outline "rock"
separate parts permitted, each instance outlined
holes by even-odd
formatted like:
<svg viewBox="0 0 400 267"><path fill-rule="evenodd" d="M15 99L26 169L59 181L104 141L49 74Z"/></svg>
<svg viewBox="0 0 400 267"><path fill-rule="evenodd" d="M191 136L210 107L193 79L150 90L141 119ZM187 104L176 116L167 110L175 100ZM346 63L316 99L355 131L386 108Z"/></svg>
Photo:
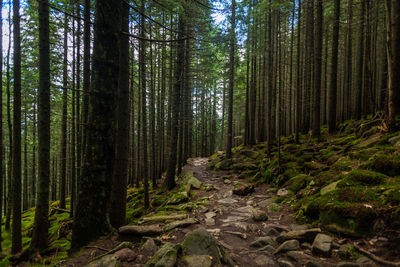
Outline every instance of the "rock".
<svg viewBox="0 0 400 267"><path fill-rule="evenodd" d="M156 215L145 217L144 217L140 220L143 221L145 223L154 223L169 222L178 220L182 220L188 217L187 216L186 214L170 214L168 215Z"/></svg>
<svg viewBox="0 0 400 267"><path fill-rule="evenodd" d="M156 266L171 267L175 266L177 258L178 251L179 249L179 245L176 245L168 242L163 245L153 256L145 265L145 267L154 267Z"/></svg>
<svg viewBox="0 0 400 267"><path fill-rule="evenodd" d="M260 255L254 259L255 263L259 266L276 266L276 263L269 257L265 255Z"/></svg>
<svg viewBox="0 0 400 267"><path fill-rule="evenodd" d="M208 219L215 217L217 214L214 212L207 212L206 214L205 212L205 217Z"/></svg>
<svg viewBox="0 0 400 267"><path fill-rule="evenodd" d="M254 209L252 209L252 218L255 222L259 222L266 221L268 220L268 216L266 212L260 210Z"/></svg>
<svg viewBox="0 0 400 267"><path fill-rule="evenodd" d="M294 265L289 261L285 259L280 259L278 260L279 266L286 267L294 267Z"/></svg>
<svg viewBox="0 0 400 267"><path fill-rule="evenodd" d="M207 229L201 227L188 234L182 244L183 254L186 255L208 255L213 257L217 264L222 264L224 263L230 266L234 266L233 261L230 256L212 235L205 230Z"/></svg>
<svg viewBox="0 0 400 267"><path fill-rule="evenodd" d="M155 239L150 238L146 240L144 244L140 247L140 251L145 251L151 253L149 254L154 254L159 248L156 244L154 240Z"/></svg>
<svg viewBox="0 0 400 267"><path fill-rule="evenodd" d="M357 263L351 262L339 262L337 266L338 267L360 267L361 265Z"/></svg>
<svg viewBox="0 0 400 267"><path fill-rule="evenodd" d="M299 262L312 259L312 257L306 254L302 251L288 251L287 254L288 257L293 260L297 262Z"/></svg>
<svg viewBox="0 0 400 267"><path fill-rule="evenodd" d="M206 225L211 226L215 225L215 220L212 218L206 218L205 221Z"/></svg>
<svg viewBox="0 0 400 267"><path fill-rule="evenodd" d="M119 267L121 266L121 262L112 254L111 255L107 255L102 257L101 258L90 263L85 266L89 267Z"/></svg>
<svg viewBox="0 0 400 267"><path fill-rule="evenodd" d="M120 227L118 231L120 235L124 235L141 236L152 236L161 234L163 232L161 227L158 225L154 225L136 226L132 226L128 225L130 226L124 226Z"/></svg>
<svg viewBox="0 0 400 267"><path fill-rule="evenodd" d="M341 180L334 182L322 188L320 192L322 196L323 195L324 195L336 189L336 188L338 184Z"/></svg>
<svg viewBox="0 0 400 267"><path fill-rule="evenodd" d="M249 232L254 232L252 233L259 232L259 227L255 224L249 224L248 227Z"/></svg>
<svg viewBox="0 0 400 267"><path fill-rule="evenodd" d="M305 264L305 267L322 267L327 266L318 261L314 260L311 260L309 261Z"/></svg>
<svg viewBox="0 0 400 267"><path fill-rule="evenodd" d="M274 229L278 231L280 233L285 232L289 232L290 230L289 228L283 225L279 224L274 224L270 223L272 224L265 224L264 227L266 229Z"/></svg>
<svg viewBox="0 0 400 267"><path fill-rule="evenodd" d="M278 247L274 253L275 254L281 253L294 250L299 250L300 248L300 244L298 240L288 240L290 241L286 241Z"/></svg>
<svg viewBox="0 0 400 267"><path fill-rule="evenodd" d="M135 260L136 258L136 254L133 250L128 248L124 248L124 249L117 251L114 255L119 261L126 262L130 262Z"/></svg>
<svg viewBox="0 0 400 267"><path fill-rule="evenodd" d="M192 188L199 189L201 188L202 182L200 181L192 175L186 182L186 184L190 185Z"/></svg>
<svg viewBox="0 0 400 267"><path fill-rule="evenodd" d="M281 243L287 240L295 239L301 241L310 241L314 240L315 236L320 233L321 233L321 229L319 228L313 228L313 229L294 231L290 231L286 233L281 233L280 236L277 237L277 241Z"/></svg>
<svg viewBox="0 0 400 267"><path fill-rule="evenodd" d="M315 254L321 255L327 257L329 257L331 253L331 249L332 239L330 236L323 234L318 234L315 239L312 246L312 252Z"/></svg>
<svg viewBox="0 0 400 267"><path fill-rule="evenodd" d="M174 205L186 202L189 200L189 195L187 191L182 191L184 192L179 192L175 194L173 194L171 198L168 200L167 204Z"/></svg>
<svg viewBox="0 0 400 267"><path fill-rule="evenodd" d="M225 184L231 184L232 182L228 179L224 179L223 182Z"/></svg>
<svg viewBox="0 0 400 267"><path fill-rule="evenodd" d="M219 198L218 203L225 204L232 204L238 202L237 200L230 198L222 198L224 199L220 199Z"/></svg>
<svg viewBox="0 0 400 267"><path fill-rule="evenodd" d="M274 228L270 228L269 230L268 228L266 235L269 236L277 236L281 233L278 231Z"/></svg>
<svg viewBox="0 0 400 267"><path fill-rule="evenodd" d="M212 265L212 261L209 255L189 255L187 256L183 256L182 258L182 262L184 266L191 267L211 267Z"/></svg>
<svg viewBox="0 0 400 267"><path fill-rule="evenodd" d="M198 220L194 218L187 218L187 219L176 221L170 223L166 225L163 229L164 231L168 231L177 228L183 228L188 226L194 224L198 223Z"/></svg>
<svg viewBox="0 0 400 267"><path fill-rule="evenodd" d="M229 216L225 219L221 220L222 222L227 223L235 222L240 221L245 221L246 219L245 217L237 216Z"/></svg>
<svg viewBox="0 0 400 267"><path fill-rule="evenodd" d="M267 245L271 245L273 247L277 247L278 245L277 241L275 241L272 237L268 236L264 237L259 237L258 239L251 243L251 247L254 247L259 248L263 247Z"/></svg>
<svg viewBox="0 0 400 267"><path fill-rule="evenodd" d="M239 183L234 187L233 191L233 195L234 194L241 196L245 196L253 192L254 192L254 186L250 184L243 184Z"/></svg>
<svg viewBox="0 0 400 267"><path fill-rule="evenodd" d="M282 188L278 190L277 193L278 196L284 196L288 195L288 190L286 188Z"/></svg>
<svg viewBox="0 0 400 267"><path fill-rule="evenodd" d="M306 225L291 224L290 227L292 231L306 230L310 228Z"/></svg>
<svg viewBox="0 0 400 267"><path fill-rule="evenodd" d="M258 205L261 208L266 208L270 206L271 204L277 202L272 198L270 198L259 202Z"/></svg>
<svg viewBox="0 0 400 267"><path fill-rule="evenodd" d="M338 254L339 258L344 259L342 260L347 260L351 258L351 255L350 250L352 247L352 246L348 244L345 244L341 246L340 247L338 251Z"/></svg>

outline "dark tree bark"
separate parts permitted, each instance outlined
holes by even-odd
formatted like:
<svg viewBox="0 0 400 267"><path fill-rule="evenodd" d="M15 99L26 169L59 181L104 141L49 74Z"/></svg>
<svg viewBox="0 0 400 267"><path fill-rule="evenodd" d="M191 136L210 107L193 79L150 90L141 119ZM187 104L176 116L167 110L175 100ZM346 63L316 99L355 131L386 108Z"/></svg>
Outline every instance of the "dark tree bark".
<svg viewBox="0 0 400 267"><path fill-rule="evenodd" d="M68 84L68 20L67 13L65 13L64 20L64 38L63 69L63 103L62 112L61 135L61 168L60 172L61 176L60 187L60 208L65 209L66 207L65 199L66 197L66 180L67 158L67 118L68 96L67 88Z"/></svg>
<svg viewBox="0 0 400 267"><path fill-rule="evenodd" d="M363 82L363 74L364 52L364 35L365 13L365 0L361 0L360 5L360 16L358 41L357 46L357 62L356 85L355 97L354 114L354 118L358 120L361 119L362 111L362 106L361 108L362 103L361 98L362 100Z"/></svg>
<svg viewBox="0 0 400 267"><path fill-rule="evenodd" d="M313 127L312 135L315 139L320 137L320 113L321 105L320 107L321 93L321 71L322 61L323 25L323 0L316 0L316 12L315 35L315 39L314 62L314 88L313 111Z"/></svg>
<svg viewBox="0 0 400 267"><path fill-rule="evenodd" d="M49 37L49 5L48 0L40 0L39 5L39 83L38 98L39 102L38 111L38 149L39 153L38 162L39 177L38 182L38 191L35 214L35 219L32 237L31 246L32 249L37 250L47 247L48 241L48 230L49 224L48 220L49 200L50 168L50 50L49 46L50 42Z"/></svg>
<svg viewBox="0 0 400 267"><path fill-rule="evenodd" d="M3 135L3 79L1 79L0 84L0 101L1 105L0 110L0 222L2 222L3 212L3 196L5 189L5 185L4 188L4 192L3 189L3 182L5 182L4 162L4 158ZM2 37L3 39L2 20L2 14L0 14L0 70L0 77L3 77L3 42ZM2 237L2 229L0 226L0 252L2 251L2 247L1 243ZM2 10L3 5L3 1L0 1L0 10Z"/></svg>
<svg viewBox="0 0 400 267"><path fill-rule="evenodd" d="M334 22L333 26L332 45L331 77L331 81L329 89L329 101L328 105L329 109L329 120L328 118L329 133L334 133L336 130L336 117L337 95L337 83L338 61L338 52L339 38L340 16L340 0L334 0Z"/></svg>
<svg viewBox="0 0 400 267"><path fill-rule="evenodd" d="M83 43L84 41L83 70L83 92L82 115L82 156L84 155L85 151L84 151L86 143L86 138L89 108L90 79L90 60L91 38L90 11L91 5L91 0L85 0L84 7L84 38ZM82 170L80 168L80 173ZM82 157L81 163L83 159Z"/></svg>
<svg viewBox="0 0 400 267"><path fill-rule="evenodd" d="M13 183L13 193L12 201L13 199L12 228L12 243L11 254L18 254L22 249L21 219L21 44L20 21L20 4L19 0L13 0L13 17L14 39L14 90L13 94L14 98L13 113Z"/></svg>
<svg viewBox="0 0 400 267"><path fill-rule="evenodd" d="M235 42L236 36L235 38L236 16L236 1L232 0L231 7L231 16L230 21L231 25L230 34L230 43L229 66L229 71L228 106L228 113L227 134L227 138L226 157L231 159L232 155L233 129L233 95L234 85L235 63Z"/></svg>
<svg viewBox="0 0 400 267"><path fill-rule="evenodd" d="M298 14L297 41L297 70L296 91L296 105L295 126L295 139L296 143L299 143L300 126L301 116L301 84L301 68L300 70L301 63L300 65L301 57L301 26L300 28L301 22L301 0L299 0L298 5Z"/></svg>
<svg viewBox="0 0 400 267"><path fill-rule="evenodd" d="M113 227L117 228L126 224L126 204L127 184L128 170L129 148L129 95L129 37L126 35L122 35L120 41L120 51L119 62L120 66L118 90L118 96L117 119L118 121L116 151L111 198L110 221ZM122 9L121 30L124 32L129 32L129 6L126 2L122 2Z"/></svg>
<svg viewBox="0 0 400 267"><path fill-rule="evenodd" d="M178 134L179 132L178 124L179 120L179 110L181 99L181 90L183 86L183 81L182 77L184 69L184 64L185 42L183 39L185 31L185 24L183 16L179 16L178 31L179 32L178 37L177 57L175 73L175 82L171 97L171 105L172 109L171 116L171 136L169 144L169 155L167 171L166 178L164 182L164 186L169 190L173 189L176 185L175 178L177 159Z"/></svg>
<svg viewBox="0 0 400 267"><path fill-rule="evenodd" d="M82 246L101 235L110 231L107 214L107 204L110 198L115 151L116 109L116 93L118 89L119 61L119 53L118 49L120 32L120 8L121 1L98 0L96 5L95 14L93 61L93 75L91 95L90 100L88 133L82 172L78 187L78 200L72 235L71 251L76 251Z"/></svg>

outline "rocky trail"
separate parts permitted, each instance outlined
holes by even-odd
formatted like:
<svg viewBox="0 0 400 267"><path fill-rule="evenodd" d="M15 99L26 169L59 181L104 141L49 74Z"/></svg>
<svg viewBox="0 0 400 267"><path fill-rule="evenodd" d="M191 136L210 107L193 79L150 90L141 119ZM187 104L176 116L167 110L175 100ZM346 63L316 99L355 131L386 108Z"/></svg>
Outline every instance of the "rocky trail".
<svg viewBox="0 0 400 267"><path fill-rule="evenodd" d="M275 196L285 194L285 190L276 190L265 185L255 187L240 180L237 175L207 170L208 158L197 158L192 160L184 167L183 172L193 172L194 175L208 190L196 190L194 199L207 198L207 203L199 209L187 214L173 214L158 218L153 218L138 226L126 226L119 229L119 235L101 239L96 245L88 246L84 254L60 264L62 266L135 266L218 266L225 265L234 266L381 266L367 257L361 257L355 262L349 262L350 255L349 246L350 240L335 238L319 229L297 224L288 204L275 204Z"/></svg>

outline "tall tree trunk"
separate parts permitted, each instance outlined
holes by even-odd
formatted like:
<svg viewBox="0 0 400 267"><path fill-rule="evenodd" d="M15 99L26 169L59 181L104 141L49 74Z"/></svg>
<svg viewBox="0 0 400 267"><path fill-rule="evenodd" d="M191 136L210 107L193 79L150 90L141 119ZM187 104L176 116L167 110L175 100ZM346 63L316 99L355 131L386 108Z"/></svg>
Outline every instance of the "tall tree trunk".
<svg viewBox="0 0 400 267"><path fill-rule="evenodd" d="M0 110L0 222L3 222L2 217L3 219L3 198L5 190L5 185L3 188L3 183L5 182L4 161L5 156L4 158L3 135L3 79L1 79L0 84L0 101L1 105ZM0 14L0 70L0 77L4 78L3 77L3 42L2 37L3 39L2 20L2 14ZM3 2L4 1L0 0L0 10L2 10L3 6ZM0 226L0 239L1 241L2 239L2 229ZM2 246L0 241L0 253L2 250ZM4 192L3 190L4 187Z"/></svg>
<svg viewBox="0 0 400 267"><path fill-rule="evenodd" d="M230 37L230 43L229 66L229 74L228 109L228 123L227 138L226 157L231 159L232 155L233 129L233 97L234 85L235 63L235 44L236 36L235 38L236 16L236 1L232 0L231 7L231 19L230 24L231 22Z"/></svg>
<svg viewBox="0 0 400 267"><path fill-rule="evenodd" d="M63 68L63 101L62 112L61 135L61 170L60 192L60 208L65 209L66 205L65 198L66 200L66 181L67 159L67 121L68 93L67 89L68 83L68 20L67 13L65 13L64 20L64 37Z"/></svg>
<svg viewBox="0 0 400 267"><path fill-rule="evenodd" d="M85 151L87 131L88 115L89 109L90 79L90 61L91 39L91 33L90 16L91 0L85 0L84 7L84 40L83 73L83 100L82 107L83 105L82 112L82 156L84 155ZM82 167L79 172L82 173ZM81 163L83 159L82 157Z"/></svg>
<svg viewBox="0 0 400 267"><path fill-rule="evenodd" d="M340 0L334 0L334 22L333 26L332 45L331 77L331 81L329 89L329 104L328 102L329 110L329 121L328 119L329 127L329 133L334 133L336 130L336 117L337 95L337 83L338 61L338 52L339 38L340 16Z"/></svg>
<svg viewBox="0 0 400 267"><path fill-rule="evenodd" d="M20 22L20 4L19 0L13 0L13 16L14 38L14 89L13 94L14 98L13 113L13 176L13 199L12 234L12 243L11 254L18 254L22 249L21 219L21 45Z"/></svg>
<svg viewBox="0 0 400 267"><path fill-rule="evenodd" d="M99 236L110 231L107 214L107 208L110 197L115 153L116 107L116 93L118 89L119 61L119 51L115 48L119 45L121 18L120 9L121 1L98 0L96 5L94 31L93 64L93 76L90 103L88 133L82 172L78 187L78 200L72 234L71 250L75 251Z"/></svg>
<svg viewBox="0 0 400 267"><path fill-rule="evenodd" d="M354 112L354 118L358 120L361 119L362 111L361 104L362 104L363 80L363 68L364 58L363 60L364 54L364 34L365 12L365 4L364 4L366 0L361 0L360 5L360 14L359 31L357 49L357 69L356 86Z"/></svg>
<svg viewBox="0 0 400 267"><path fill-rule="evenodd" d="M38 98L39 102L38 111L38 149L39 153L38 162L39 177L38 184L38 194L35 213L35 219L32 237L31 246L32 249L37 250L47 247L49 222L48 221L49 199L50 169L50 63L49 14L49 5L48 0L41 0L39 4L39 83Z"/></svg>
<svg viewBox="0 0 400 267"><path fill-rule="evenodd" d="M123 35L120 40L120 44L119 48L120 52L119 58L120 70L119 74L117 118L118 121L116 151L111 198L110 220L113 227L117 228L126 224L126 204L127 184L128 170L129 148L129 95L129 38L127 35ZM121 30L124 32L129 32L129 6L126 2L122 2L122 9Z"/></svg>
<svg viewBox="0 0 400 267"><path fill-rule="evenodd" d="M164 182L165 187L170 190L174 188L176 184L175 179L176 168L177 160L177 154L178 136L179 130L178 126L179 118L179 108L181 100L181 90L183 86L183 82L182 77L184 69L184 58L185 42L183 39L185 31L185 23L184 18L180 14L178 25L178 37L177 58L175 70L175 82L171 97L171 109L172 107L171 116L171 131L169 145L169 155L167 171L166 178Z"/></svg>
<svg viewBox="0 0 400 267"><path fill-rule="evenodd" d="M320 107L321 93L321 71L322 61L323 27L323 0L316 0L316 12L315 35L315 39L314 62L314 82L313 117L313 124L312 135L315 139L320 137L320 113L321 105Z"/></svg>
<svg viewBox="0 0 400 267"><path fill-rule="evenodd" d="M299 0L298 5L298 14L297 41L297 70L296 91L296 112L295 121L296 119L295 126L295 137L296 143L299 143L300 128L301 116L301 98L302 100L301 91L302 91L301 86L301 71L300 67L301 55L300 49L301 51L301 0Z"/></svg>

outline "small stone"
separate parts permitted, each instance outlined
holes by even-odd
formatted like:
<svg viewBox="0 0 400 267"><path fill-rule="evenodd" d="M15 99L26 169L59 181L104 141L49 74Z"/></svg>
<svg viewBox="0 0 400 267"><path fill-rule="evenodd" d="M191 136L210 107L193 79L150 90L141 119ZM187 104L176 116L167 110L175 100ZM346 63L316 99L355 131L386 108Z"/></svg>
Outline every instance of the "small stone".
<svg viewBox="0 0 400 267"><path fill-rule="evenodd" d="M234 194L241 196L245 196L253 192L254 192L254 186L250 184L238 184L234 187L233 191L233 195Z"/></svg>
<svg viewBox="0 0 400 267"><path fill-rule="evenodd" d="M252 219L256 222L266 221L268 220L268 216L266 212L259 210L255 209L252 209Z"/></svg>
<svg viewBox="0 0 400 267"><path fill-rule="evenodd" d="M282 188L278 190L277 195L280 196L284 196L288 195L288 190L286 188Z"/></svg>
<svg viewBox="0 0 400 267"><path fill-rule="evenodd" d="M318 234L315 239L312 246L312 252L315 254L321 255L327 257L329 257L331 253L331 247L332 239L330 236L323 234Z"/></svg>
<svg viewBox="0 0 400 267"><path fill-rule="evenodd" d="M270 204L275 203L275 200L272 198L270 198L259 202L258 205L261 208L265 208L269 207Z"/></svg>
<svg viewBox="0 0 400 267"><path fill-rule="evenodd" d="M290 241L286 241L278 247L274 253L275 254L276 254L280 253L294 250L298 250L300 249L300 245L298 240L288 240Z"/></svg>
<svg viewBox="0 0 400 267"><path fill-rule="evenodd" d="M150 238L141 246L140 251L145 251L151 253L149 254L154 254L158 249L158 247L155 242L152 238Z"/></svg>
<svg viewBox="0 0 400 267"><path fill-rule="evenodd" d="M306 230L310 228L306 225L291 224L290 227L292 231Z"/></svg>
<svg viewBox="0 0 400 267"><path fill-rule="evenodd" d="M294 267L293 263L292 263L289 261L284 259L280 259L278 260L279 266L286 267Z"/></svg>
<svg viewBox="0 0 400 267"><path fill-rule="evenodd" d="M225 184L231 184L232 182L228 179L224 179L223 182Z"/></svg>
<svg viewBox="0 0 400 267"><path fill-rule="evenodd" d="M212 264L212 257L211 257L207 255L188 255L182 257L182 261L185 265L183 266L194 267L210 267Z"/></svg>
<svg viewBox="0 0 400 267"><path fill-rule="evenodd" d="M267 245L270 245L277 248L278 244L272 237L268 236L265 237L261 237L256 240L252 243L251 244L252 247L256 247L259 248L263 247Z"/></svg>
<svg viewBox="0 0 400 267"><path fill-rule="evenodd" d="M265 255L260 255L254 259L255 263L259 266L275 266L276 264L271 258Z"/></svg>
<svg viewBox="0 0 400 267"><path fill-rule="evenodd" d="M214 218L217 214L214 212L207 212L205 215L206 218L209 219Z"/></svg>
<svg viewBox="0 0 400 267"><path fill-rule="evenodd" d="M222 198L224 199L220 199L219 198L218 203L225 204L232 204L238 202L237 200L230 198Z"/></svg>
<svg viewBox="0 0 400 267"><path fill-rule="evenodd" d="M312 257L306 254L302 251L288 251L287 254L288 257L293 260L297 262L302 262L300 261L308 260L312 259Z"/></svg>
<svg viewBox="0 0 400 267"><path fill-rule="evenodd" d="M319 228L314 228L313 229L294 231L290 231L286 233L281 233L279 237L278 235L277 241L281 243L287 240L296 239L300 241L313 241L317 234L321 233L321 229Z"/></svg>
<svg viewBox="0 0 400 267"><path fill-rule="evenodd" d="M245 221L246 219L245 217L237 216L229 216L225 219L221 220L222 222L227 223L241 221Z"/></svg>
<svg viewBox="0 0 400 267"><path fill-rule="evenodd" d="M212 218L206 218L205 221L206 225L211 226L215 225L215 220Z"/></svg>
<svg viewBox="0 0 400 267"><path fill-rule="evenodd" d="M249 231L249 232L253 232L254 233L259 231L259 227L255 224L249 224L247 227Z"/></svg>
<svg viewBox="0 0 400 267"><path fill-rule="evenodd" d="M128 248L124 248L124 249L118 251L113 255L119 260L125 262L130 262L136 259L136 254L133 250ZM157 246L156 249L154 252L157 250Z"/></svg>

